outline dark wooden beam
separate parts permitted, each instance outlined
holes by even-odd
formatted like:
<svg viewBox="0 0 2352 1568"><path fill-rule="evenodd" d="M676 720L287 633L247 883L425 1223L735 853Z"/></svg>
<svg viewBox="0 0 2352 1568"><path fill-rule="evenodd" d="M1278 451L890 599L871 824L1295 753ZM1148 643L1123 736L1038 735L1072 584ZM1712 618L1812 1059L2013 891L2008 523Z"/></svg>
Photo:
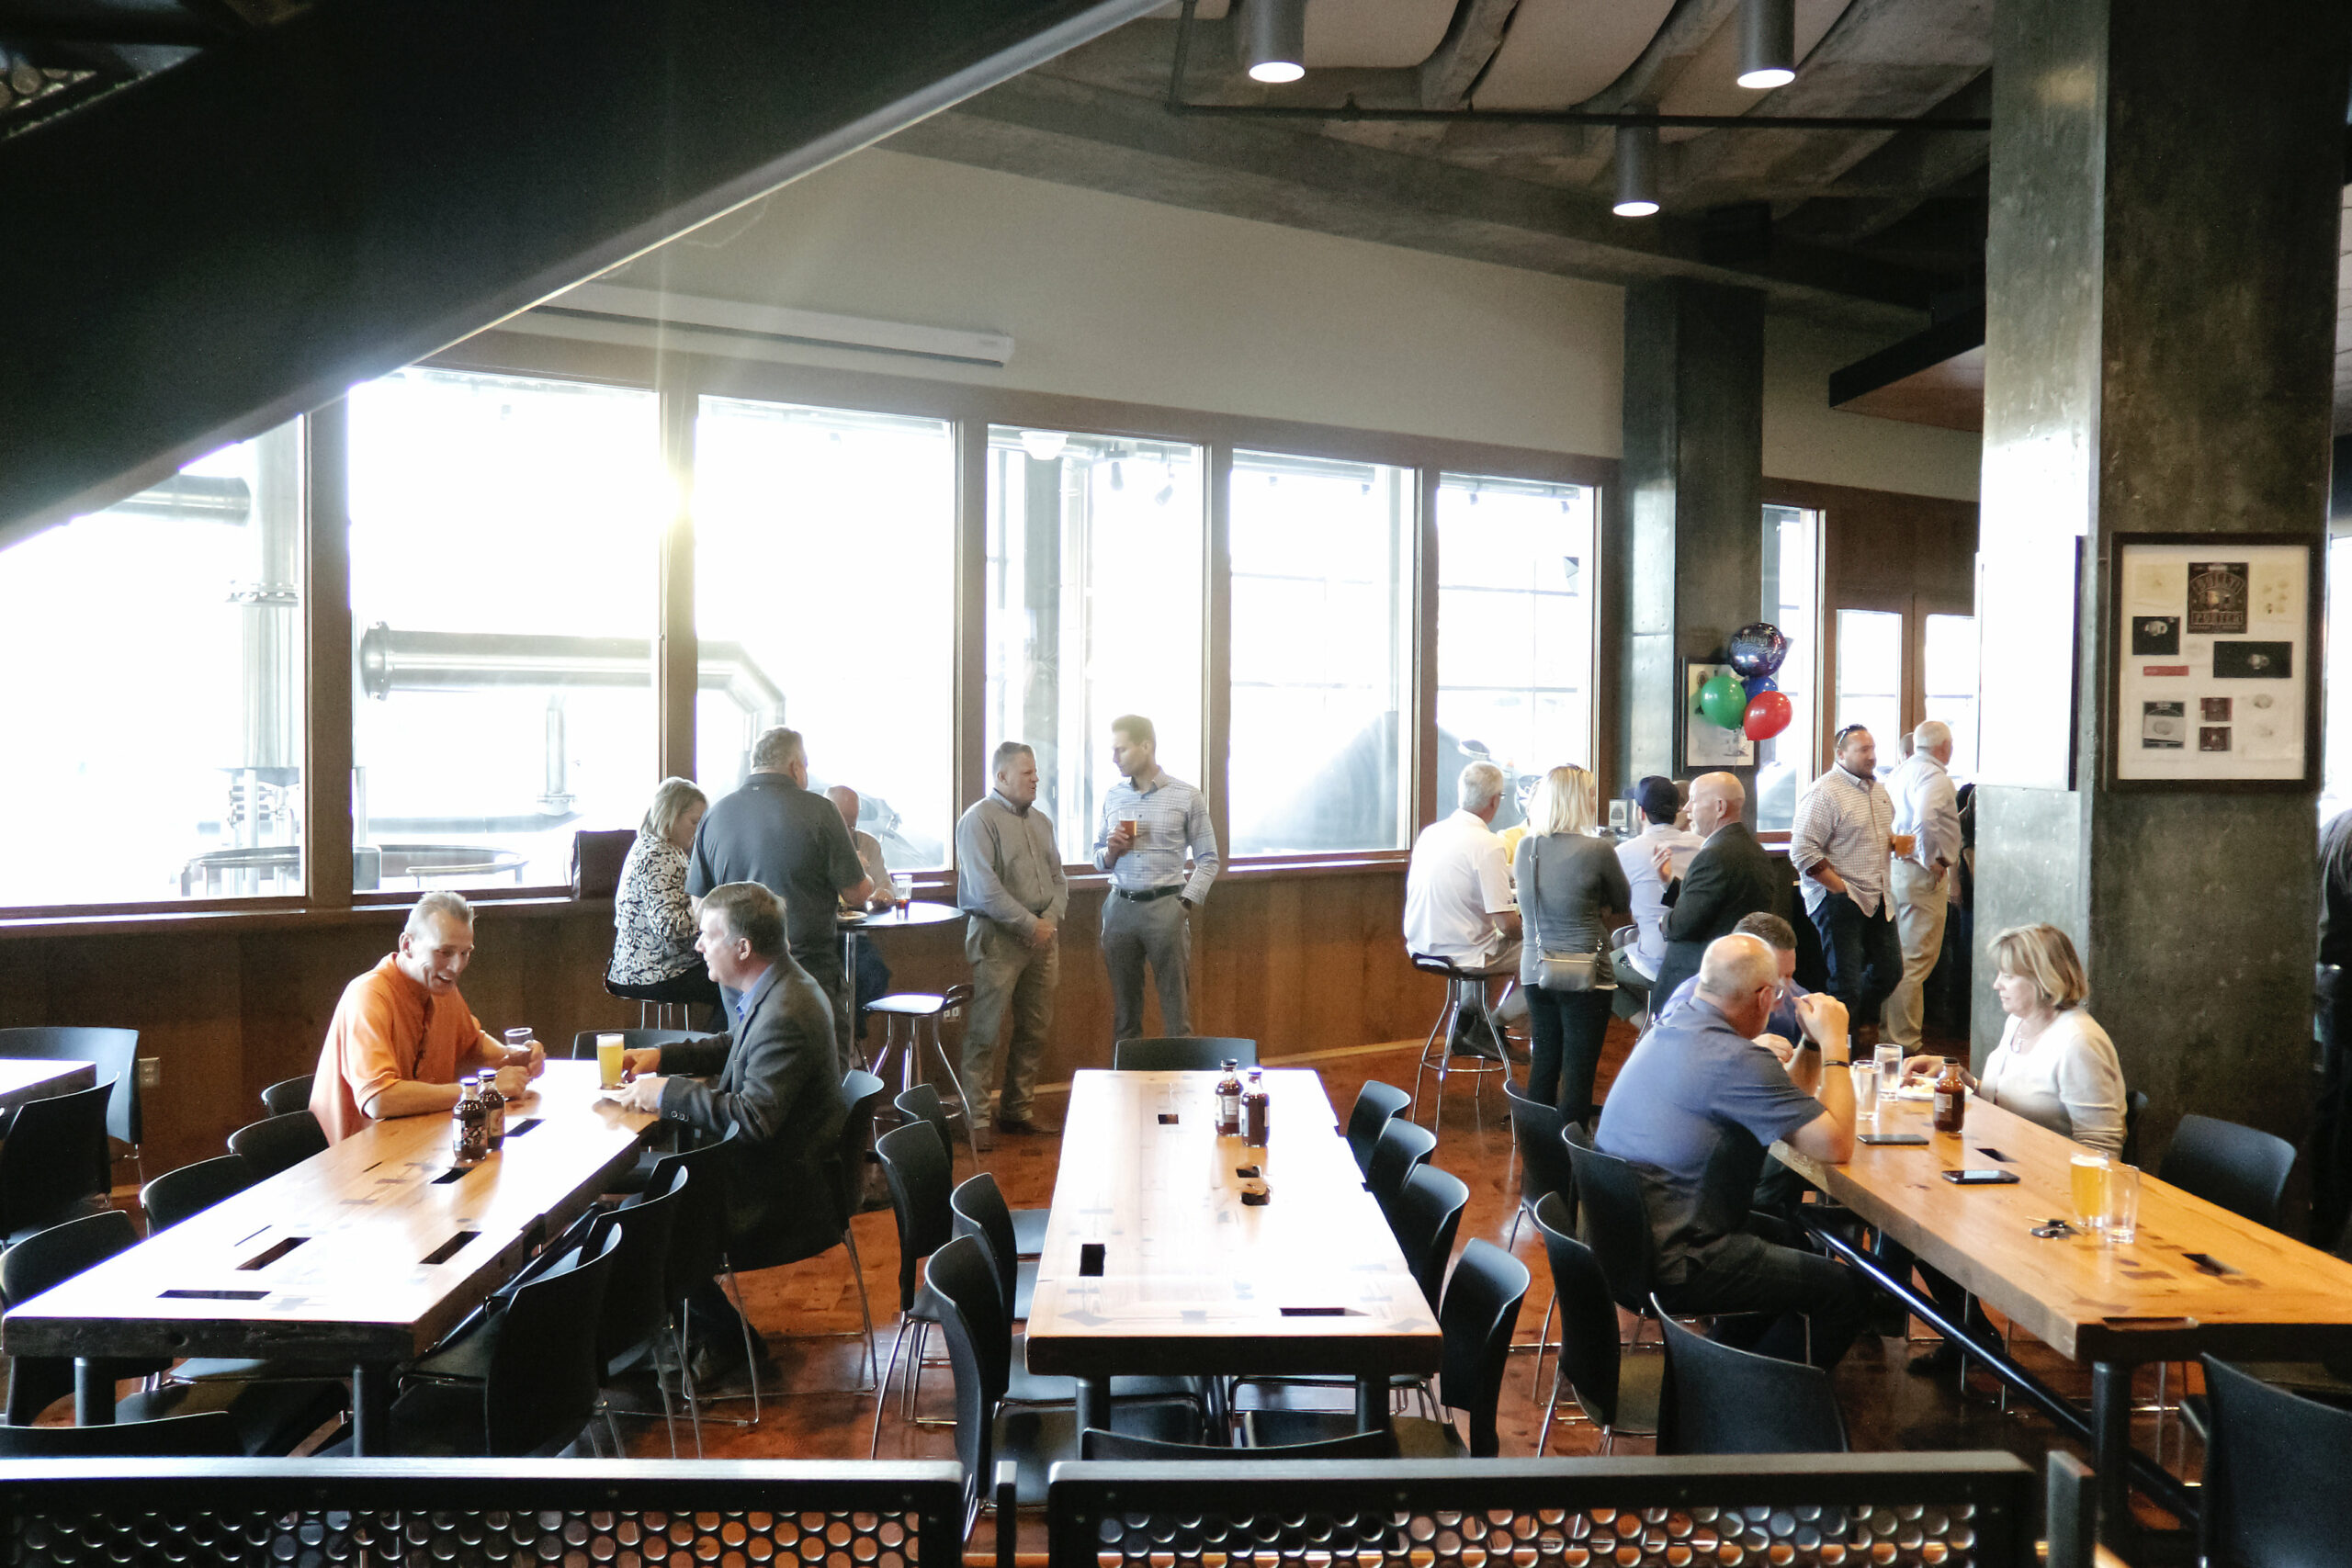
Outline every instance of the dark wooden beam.
<svg viewBox="0 0 2352 1568"><path fill-rule="evenodd" d="M82 110L0 143L0 209L38 243L0 248L0 332L17 372L0 379L0 544L150 484L200 453L334 400L349 386L418 359L763 193L1145 11L1150 0L322 0L307 11L101 98Z"/></svg>

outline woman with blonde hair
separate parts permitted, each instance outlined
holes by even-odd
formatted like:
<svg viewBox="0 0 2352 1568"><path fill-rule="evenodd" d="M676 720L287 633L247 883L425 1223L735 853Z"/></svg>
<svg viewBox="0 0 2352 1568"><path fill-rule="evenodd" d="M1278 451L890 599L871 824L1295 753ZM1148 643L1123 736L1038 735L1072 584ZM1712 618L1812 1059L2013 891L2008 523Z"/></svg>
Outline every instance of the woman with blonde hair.
<svg viewBox="0 0 2352 1568"><path fill-rule="evenodd" d="M1598 790L1594 775L1581 767L1564 765L1549 770L1528 803L1528 829L1513 852L1513 869L1524 930L1521 979L1529 1007L1532 1040L1527 1092L1534 1099L1558 1106L1569 1121L1587 1122L1592 1114L1591 1093L1612 999L1606 968L1592 959L1606 948L1609 934L1631 903L1628 882L1612 845L1597 836Z"/></svg>
<svg viewBox="0 0 2352 1568"><path fill-rule="evenodd" d="M2083 1006L2087 988L2086 974L2069 937L2053 924L2039 923L2003 930L1992 940L1991 952L1997 972L1993 985L2007 1020L1999 1044L1987 1061L1981 1079L1967 1079L1977 1096L2098 1152L2119 1155L2125 1132L2125 1086L2113 1042ZM1907 1073L1940 1072L1942 1058L1920 1055L1905 1063Z"/></svg>
<svg viewBox="0 0 2352 1568"><path fill-rule="evenodd" d="M686 890L687 853L708 804L703 792L689 779L673 777L662 781L623 864L615 897L616 942L607 977L608 989L634 999L718 1007L720 997L697 948L698 923Z"/></svg>

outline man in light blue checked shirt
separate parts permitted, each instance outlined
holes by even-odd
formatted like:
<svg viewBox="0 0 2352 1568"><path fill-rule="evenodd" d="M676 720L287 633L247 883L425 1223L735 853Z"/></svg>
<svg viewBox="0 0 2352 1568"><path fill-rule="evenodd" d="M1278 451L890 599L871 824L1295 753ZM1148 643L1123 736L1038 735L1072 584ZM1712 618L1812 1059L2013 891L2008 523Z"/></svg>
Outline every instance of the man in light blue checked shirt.
<svg viewBox="0 0 2352 1568"><path fill-rule="evenodd" d="M1103 905L1102 944L1113 992L1114 1042L1143 1035L1143 988L1147 964L1158 987L1163 1035L1189 1034L1189 912L1202 903L1222 863L1204 797L1197 787L1166 774L1156 763L1156 734L1150 719L1130 714L1113 720L1112 761L1123 778L1107 791L1092 858L1096 866L1111 873L1113 887Z"/></svg>

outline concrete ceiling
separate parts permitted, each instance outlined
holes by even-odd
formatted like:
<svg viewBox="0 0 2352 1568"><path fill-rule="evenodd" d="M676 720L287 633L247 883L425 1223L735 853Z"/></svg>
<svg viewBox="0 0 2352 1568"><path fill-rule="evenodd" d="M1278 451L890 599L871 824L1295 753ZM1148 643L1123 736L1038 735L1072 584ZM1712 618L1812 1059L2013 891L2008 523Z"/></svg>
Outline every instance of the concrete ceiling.
<svg viewBox="0 0 2352 1568"><path fill-rule="evenodd" d="M1579 125L1197 117L1167 107L1181 22L1172 5L899 135L898 149L1171 203L1611 282L1679 275L1761 287L1778 308L1896 335L1924 323L1930 301L1981 287L1986 134L1931 130L1668 130L1659 162L1661 217L1629 220L1612 216L1614 132ZM1240 69L1227 0L1200 0L1183 83L1186 103L1228 107L1625 111L1753 117L1981 118L1989 113L1990 0L1795 0L1799 71L1793 84L1762 94L1736 86L1739 0L1308 0L1306 78L1280 88L1252 83Z"/></svg>

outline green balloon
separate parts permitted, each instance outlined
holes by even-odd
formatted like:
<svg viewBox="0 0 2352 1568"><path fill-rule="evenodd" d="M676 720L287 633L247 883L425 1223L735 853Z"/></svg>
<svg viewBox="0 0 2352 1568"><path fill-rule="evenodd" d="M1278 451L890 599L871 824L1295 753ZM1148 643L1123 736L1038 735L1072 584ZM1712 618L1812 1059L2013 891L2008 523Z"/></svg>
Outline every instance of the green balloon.
<svg viewBox="0 0 2352 1568"><path fill-rule="evenodd" d="M1741 682L1728 674L1718 674L1703 682L1699 692L1699 705L1702 716L1713 724L1725 728L1737 728L1743 722L1747 700Z"/></svg>

